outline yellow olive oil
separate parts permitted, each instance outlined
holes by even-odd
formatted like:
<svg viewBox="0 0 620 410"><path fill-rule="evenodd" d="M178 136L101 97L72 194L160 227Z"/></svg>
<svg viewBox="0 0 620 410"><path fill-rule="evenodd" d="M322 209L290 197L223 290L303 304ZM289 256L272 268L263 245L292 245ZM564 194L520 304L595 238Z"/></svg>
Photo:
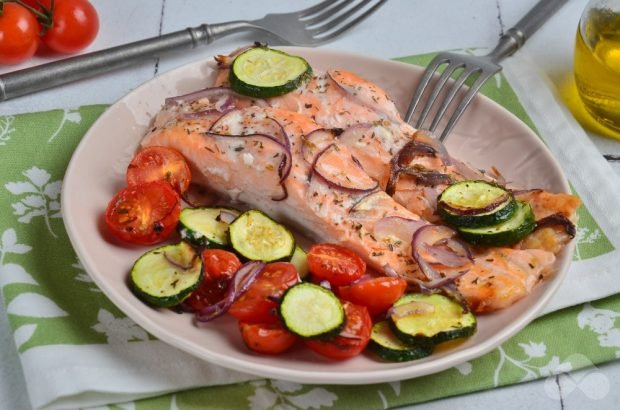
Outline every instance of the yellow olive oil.
<svg viewBox="0 0 620 410"><path fill-rule="evenodd" d="M620 13L607 10L596 9L591 11L589 18L583 22L577 32L575 55L575 79L578 91L587 111L601 123L615 130L620 132Z"/></svg>

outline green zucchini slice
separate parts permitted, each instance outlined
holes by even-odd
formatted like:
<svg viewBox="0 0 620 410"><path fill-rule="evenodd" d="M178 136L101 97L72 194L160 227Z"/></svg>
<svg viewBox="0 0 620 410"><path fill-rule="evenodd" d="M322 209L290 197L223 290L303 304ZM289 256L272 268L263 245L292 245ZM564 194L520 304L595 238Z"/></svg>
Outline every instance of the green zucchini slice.
<svg viewBox="0 0 620 410"><path fill-rule="evenodd" d="M495 225L476 228L457 228L463 239L472 244L490 246L508 246L517 243L534 230L536 225L534 213L528 202L517 201L517 208L514 214L510 219Z"/></svg>
<svg viewBox="0 0 620 410"><path fill-rule="evenodd" d="M297 269L300 278L303 279L308 275L309 271L307 261L307 254L302 248L297 245L293 254L290 261Z"/></svg>
<svg viewBox="0 0 620 410"><path fill-rule="evenodd" d="M312 70L307 61L303 58L265 47L254 47L242 53L233 61L229 75L229 81L232 89L240 94L256 98L267 98L279 96L292 91L299 87L301 83L311 76Z"/></svg>
<svg viewBox="0 0 620 410"><path fill-rule="evenodd" d="M229 244L229 239L228 234L229 224L220 219L220 214L223 212L236 216L240 214L238 210L230 208L186 208L181 211L177 228L181 238L195 245L210 248L226 248Z"/></svg>
<svg viewBox="0 0 620 410"><path fill-rule="evenodd" d="M438 196L437 209L439 214L447 224L457 227L478 227L494 225L509 219L513 216L516 210L516 202L511 192L499 186L485 181L474 180L472 181L463 181L450 185Z"/></svg>
<svg viewBox="0 0 620 410"><path fill-rule="evenodd" d="M179 304L197 288L202 279L202 264L200 256L189 243L183 241L176 244L162 246L146 253L136 261L130 273L130 283L132 291L143 301L158 307L169 307Z"/></svg>
<svg viewBox="0 0 620 410"><path fill-rule="evenodd" d="M372 330L368 348L384 360L396 362L401 362L415 360L428 356L433 352L433 344L416 344L412 345L403 343L399 338L395 336L390 327L389 321L385 320L374 324Z"/></svg>
<svg viewBox="0 0 620 410"><path fill-rule="evenodd" d="M265 262L282 261L289 261L295 250L296 243L293 235L287 228L275 221L259 210L250 210L243 213L239 216L230 224L229 229L230 241L234 249L242 256L250 260L260 260Z"/></svg>
<svg viewBox="0 0 620 410"><path fill-rule="evenodd" d="M341 332L345 325L346 319L344 308L335 294L326 288L307 282L303 282L289 288L284 294L279 307L279 314L283 324L289 331L305 339L312 339L327 340L335 337Z"/></svg>
<svg viewBox="0 0 620 410"><path fill-rule="evenodd" d="M470 312L464 312L463 308L457 301L440 294L405 294L391 308L389 316L391 329L397 337L405 343L411 345L432 345L455 339L471 336L475 332L477 324L475 316Z"/></svg>

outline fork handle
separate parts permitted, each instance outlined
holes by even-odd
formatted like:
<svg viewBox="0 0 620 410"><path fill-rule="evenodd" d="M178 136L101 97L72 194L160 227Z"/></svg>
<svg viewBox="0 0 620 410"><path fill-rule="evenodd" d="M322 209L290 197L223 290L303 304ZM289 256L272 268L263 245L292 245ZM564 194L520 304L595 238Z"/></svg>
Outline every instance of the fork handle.
<svg viewBox="0 0 620 410"><path fill-rule="evenodd" d="M516 52L552 15L568 1L566 0L540 0L518 23L503 34L494 50L487 55L491 60L497 63Z"/></svg>
<svg viewBox="0 0 620 410"><path fill-rule="evenodd" d="M204 44L208 44L216 39L235 32L256 28L251 24L244 21L235 21L226 23L208 25L206 24L127 44L64 59L21 70L0 75L0 101L20 96L82 79L128 66L145 59L152 58L166 52L184 49L192 49Z"/></svg>

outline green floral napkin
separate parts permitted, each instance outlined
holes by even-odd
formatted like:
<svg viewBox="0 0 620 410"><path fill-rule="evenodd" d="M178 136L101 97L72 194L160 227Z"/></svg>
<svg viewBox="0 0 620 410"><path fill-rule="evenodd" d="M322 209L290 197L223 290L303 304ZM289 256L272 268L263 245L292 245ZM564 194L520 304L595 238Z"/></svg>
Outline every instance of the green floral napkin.
<svg viewBox="0 0 620 410"><path fill-rule="evenodd" d="M62 223L59 198L63 175L72 153L89 126L105 110L106 106L87 106L73 109L0 117L0 161L4 169L0 182L0 288L23 367L31 400L35 408L85 407L99 405L130 407L138 409L251 409L384 408L409 404L545 377L620 358L620 331L616 321L620 314L620 295L608 296L620 291L620 283L600 283L600 275L613 274L613 266L620 266L619 239L609 208L603 201L620 202L614 197L598 200L583 182L588 180L588 169L582 170L586 175L567 173L585 204L580 210L577 251L565 285L553 302L553 309L579 304L539 318L510 340L486 355L437 374L410 380L362 386L315 386L283 381L257 379L197 360L154 339L117 309L95 286L73 252ZM484 92L534 127L505 76L485 86ZM597 181L597 189L614 189L614 181ZM424 63L428 56L401 59L411 63ZM558 339L557 334L572 334L570 342ZM585 290L575 294L575 283ZM542 131L544 140L553 148L546 136ZM575 144L589 144L585 139Z"/></svg>

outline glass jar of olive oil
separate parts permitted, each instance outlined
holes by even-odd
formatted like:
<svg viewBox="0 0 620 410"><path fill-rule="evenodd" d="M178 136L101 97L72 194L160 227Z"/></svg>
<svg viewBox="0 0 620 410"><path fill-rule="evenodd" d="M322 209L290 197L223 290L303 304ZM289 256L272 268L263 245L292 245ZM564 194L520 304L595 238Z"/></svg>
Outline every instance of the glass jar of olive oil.
<svg viewBox="0 0 620 410"><path fill-rule="evenodd" d="M575 55L575 80L579 94L588 112L600 123L620 133L620 0L591 0L582 15L577 32Z"/></svg>

